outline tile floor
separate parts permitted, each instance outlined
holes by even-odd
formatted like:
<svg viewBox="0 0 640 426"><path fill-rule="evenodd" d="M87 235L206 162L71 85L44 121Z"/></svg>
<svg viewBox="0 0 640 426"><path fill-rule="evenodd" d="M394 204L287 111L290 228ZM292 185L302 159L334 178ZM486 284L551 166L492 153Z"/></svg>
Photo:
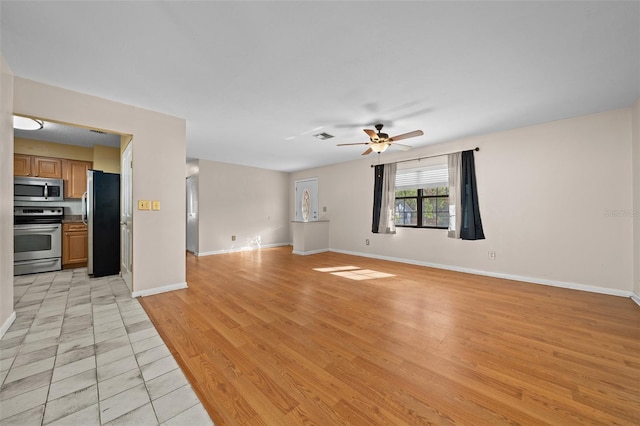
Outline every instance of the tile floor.
<svg viewBox="0 0 640 426"><path fill-rule="evenodd" d="M85 268L14 277L16 320L0 341L0 425L181 425L196 426L213 424L188 382L138 301L130 297L126 285L118 276L90 279Z"/></svg>

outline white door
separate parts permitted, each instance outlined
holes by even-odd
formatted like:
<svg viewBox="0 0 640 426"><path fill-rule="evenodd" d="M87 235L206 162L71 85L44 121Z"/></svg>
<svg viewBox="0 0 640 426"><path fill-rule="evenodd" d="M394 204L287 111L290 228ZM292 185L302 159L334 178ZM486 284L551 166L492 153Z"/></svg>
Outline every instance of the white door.
<svg viewBox="0 0 640 426"><path fill-rule="evenodd" d="M195 254L197 253L198 235L198 175L191 175L186 180L186 235L186 249Z"/></svg>
<svg viewBox="0 0 640 426"><path fill-rule="evenodd" d="M319 217L318 206L318 178L309 178L295 181L295 221L317 221Z"/></svg>
<svg viewBox="0 0 640 426"><path fill-rule="evenodd" d="M121 160L121 218L120 222L121 244L121 276L132 293L132 197L132 139L122 153Z"/></svg>

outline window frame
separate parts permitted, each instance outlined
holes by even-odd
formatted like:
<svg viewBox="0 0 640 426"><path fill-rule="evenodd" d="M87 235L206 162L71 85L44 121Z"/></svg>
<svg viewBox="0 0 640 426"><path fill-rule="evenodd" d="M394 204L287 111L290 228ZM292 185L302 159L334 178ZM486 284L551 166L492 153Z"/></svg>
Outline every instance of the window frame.
<svg viewBox="0 0 640 426"><path fill-rule="evenodd" d="M423 199L430 199L434 200L436 207L438 199L446 198L448 205L449 194L445 195L424 195L424 188L418 188L416 196L409 196L395 197L396 200L409 199L415 199L417 210L416 212L418 221L416 225L395 224L396 227L426 229L443 229L447 230L449 226L449 220L447 219L445 226L428 226L423 224ZM437 223L437 206L436 208L436 225Z"/></svg>
<svg viewBox="0 0 640 426"><path fill-rule="evenodd" d="M415 204L415 210L409 211L417 216L415 223L402 223L395 222L395 227L430 229L449 229L449 208L439 211L438 206L442 199L446 199L447 207L450 199L448 173L448 164L439 158L417 167L409 167L397 171L395 191L395 200L403 200L403 206ZM428 199L434 205L435 225L425 224L424 211L425 203ZM397 201L394 206L394 221L401 218L405 222L408 212L399 212ZM447 214L447 219L439 223L438 212ZM409 191L416 194L398 196L399 192L409 193ZM429 217L428 221L434 221Z"/></svg>

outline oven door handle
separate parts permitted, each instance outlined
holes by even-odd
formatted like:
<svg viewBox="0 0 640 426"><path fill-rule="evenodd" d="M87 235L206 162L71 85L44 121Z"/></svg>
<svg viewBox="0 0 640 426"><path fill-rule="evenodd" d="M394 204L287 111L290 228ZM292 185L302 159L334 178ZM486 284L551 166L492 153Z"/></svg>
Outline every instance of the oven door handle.
<svg viewBox="0 0 640 426"><path fill-rule="evenodd" d="M29 232L55 231L60 230L60 225L56 225L44 224L40 225L36 224L27 224L25 225L14 225L14 231Z"/></svg>
<svg viewBox="0 0 640 426"><path fill-rule="evenodd" d="M26 265L47 264L53 264L58 262L60 260L57 258L53 258L51 259L34 259L30 260L18 261L14 262L15 264L20 265Z"/></svg>
<svg viewBox="0 0 640 426"><path fill-rule="evenodd" d="M87 222L88 219L87 214L88 207L87 209L87 192L83 192L81 200L82 208L82 221L85 225L89 224Z"/></svg>
<svg viewBox="0 0 640 426"><path fill-rule="evenodd" d="M45 183L44 186L44 195L45 201L48 197L48 183Z"/></svg>

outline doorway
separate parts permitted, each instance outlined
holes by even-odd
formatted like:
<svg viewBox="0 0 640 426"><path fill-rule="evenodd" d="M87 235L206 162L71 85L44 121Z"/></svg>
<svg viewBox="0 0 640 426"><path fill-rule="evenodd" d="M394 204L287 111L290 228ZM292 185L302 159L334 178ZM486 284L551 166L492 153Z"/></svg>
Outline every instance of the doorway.
<svg viewBox="0 0 640 426"><path fill-rule="evenodd" d="M99 170L109 174L121 174L121 146L132 139L132 135L123 135L110 131L106 131L73 124L56 122L45 119L36 118L41 127L35 130L25 130L14 128L14 165L18 159L32 166L47 160L47 165L53 165L46 170L56 175L47 177L59 179L64 183L64 198L56 203L33 201L14 201L14 206L43 207L53 205L62 209L64 222L68 229L62 235L62 269L71 269L87 265L91 256L89 249L90 233L86 197L89 187L88 170ZM114 239L120 239L119 222L119 215L116 211L115 218ZM120 244L116 240L113 246L117 252L113 255L120 259ZM119 186L115 185L115 200L121 196ZM14 174L31 172L14 168Z"/></svg>
<svg viewBox="0 0 640 426"><path fill-rule="evenodd" d="M198 243L198 175L193 175L186 178L186 250L197 255Z"/></svg>

